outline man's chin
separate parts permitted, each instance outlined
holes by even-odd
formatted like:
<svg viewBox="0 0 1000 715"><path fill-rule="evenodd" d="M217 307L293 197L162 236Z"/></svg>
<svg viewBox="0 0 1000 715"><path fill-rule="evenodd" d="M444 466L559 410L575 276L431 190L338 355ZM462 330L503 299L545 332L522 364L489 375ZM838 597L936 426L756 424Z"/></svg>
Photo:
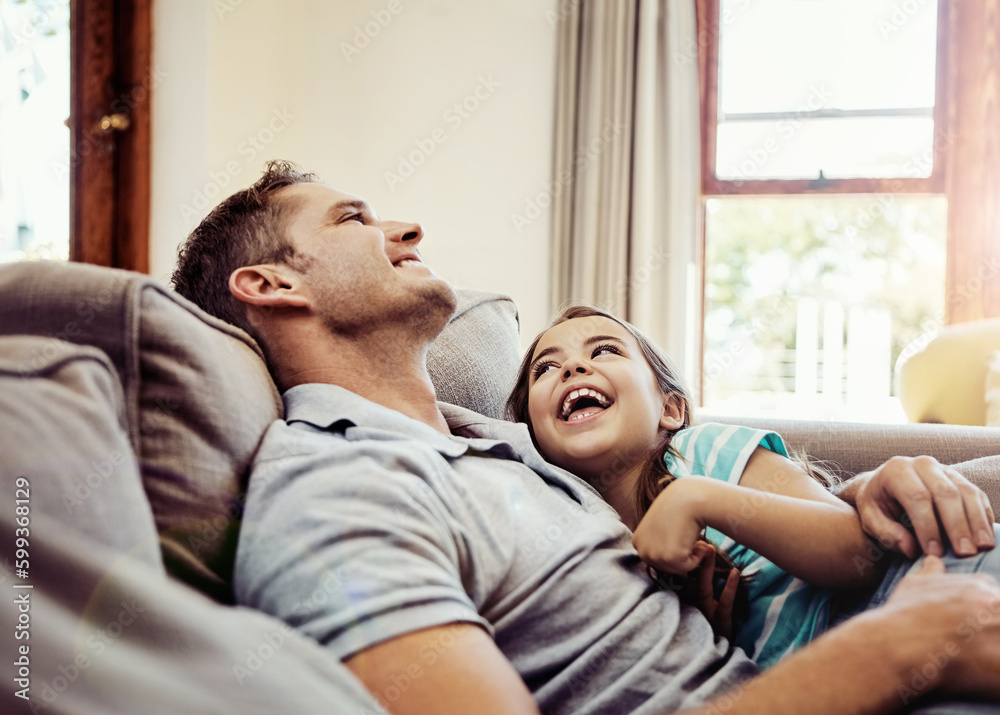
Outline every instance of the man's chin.
<svg viewBox="0 0 1000 715"><path fill-rule="evenodd" d="M416 327L422 332L436 337L447 324L456 311L458 302L457 294L453 286L442 278L435 278L430 280L423 282L417 290L419 292L418 301L413 312L408 317L407 322Z"/></svg>
<svg viewBox="0 0 1000 715"><path fill-rule="evenodd" d="M454 287L449 283L443 279L436 279L441 287L443 304L448 308L448 319L449 321L457 309L458 301L457 293Z"/></svg>

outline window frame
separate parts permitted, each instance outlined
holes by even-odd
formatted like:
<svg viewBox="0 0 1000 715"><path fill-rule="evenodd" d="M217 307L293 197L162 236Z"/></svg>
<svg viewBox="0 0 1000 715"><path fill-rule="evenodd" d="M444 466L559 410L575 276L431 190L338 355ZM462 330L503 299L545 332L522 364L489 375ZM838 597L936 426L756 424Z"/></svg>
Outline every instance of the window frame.
<svg viewBox="0 0 1000 715"><path fill-rule="evenodd" d="M821 194L882 194L893 193L940 194L945 192L948 153L948 141L938 146L938 136L948 137L948 54L947 49L950 0L938 0L938 12L934 120L934 156L931 176L925 177L775 179L721 179L716 174L720 35L721 31L721 0L697 0L699 45L702 140L701 145L702 197L746 195Z"/></svg>

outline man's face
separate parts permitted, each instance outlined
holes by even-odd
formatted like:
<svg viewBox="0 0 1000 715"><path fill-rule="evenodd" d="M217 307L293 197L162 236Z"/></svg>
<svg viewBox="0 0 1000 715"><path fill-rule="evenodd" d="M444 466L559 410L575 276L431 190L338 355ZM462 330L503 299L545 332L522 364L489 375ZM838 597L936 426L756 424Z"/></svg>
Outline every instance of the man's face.
<svg viewBox="0 0 1000 715"><path fill-rule="evenodd" d="M289 218L285 226L286 234L303 260L301 272L305 278L304 286L314 309L334 332L352 333L387 322L418 322L447 308L449 316L455 305L455 291L423 263L417 248L424 235L420 224L381 220L363 199L321 184L303 183L281 189L277 197L286 204Z"/></svg>

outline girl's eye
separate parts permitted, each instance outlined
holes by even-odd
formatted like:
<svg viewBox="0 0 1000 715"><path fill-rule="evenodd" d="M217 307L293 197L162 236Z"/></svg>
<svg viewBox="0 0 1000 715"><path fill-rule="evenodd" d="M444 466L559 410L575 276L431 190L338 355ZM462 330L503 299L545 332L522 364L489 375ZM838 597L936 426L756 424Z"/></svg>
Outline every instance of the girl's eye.
<svg viewBox="0 0 1000 715"><path fill-rule="evenodd" d="M532 376L535 380L544 373L556 367L555 363L551 361L544 361L535 365L532 370Z"/></svg>
<svg viewBox="0 0 1000 715"><path fill-rule="evenodd" d="M613 354L620 355L621 351L618 347L612 344L601 344L596 347L592 353L592 357L605 354Z"/></svg>

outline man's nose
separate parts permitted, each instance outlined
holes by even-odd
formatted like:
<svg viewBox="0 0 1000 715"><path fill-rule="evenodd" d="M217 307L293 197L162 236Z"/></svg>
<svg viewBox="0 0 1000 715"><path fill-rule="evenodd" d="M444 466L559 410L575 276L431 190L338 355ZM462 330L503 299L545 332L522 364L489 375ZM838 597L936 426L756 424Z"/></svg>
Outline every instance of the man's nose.
<svg viewBox="0 0 1000 715"><path fill-rule="evenodd" d="M422 227L419 223L395 222L386 222L386 226L382 227L388 241L407 242L415 245L421 241L424 235Z"/></svg>

